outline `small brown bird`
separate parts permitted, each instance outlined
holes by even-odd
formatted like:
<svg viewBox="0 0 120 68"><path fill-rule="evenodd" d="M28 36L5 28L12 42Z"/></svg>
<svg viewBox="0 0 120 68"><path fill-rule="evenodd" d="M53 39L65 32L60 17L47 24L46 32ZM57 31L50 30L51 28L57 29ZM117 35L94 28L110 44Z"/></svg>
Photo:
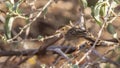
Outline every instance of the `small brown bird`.
<svg viewBox="0 0 120 68"><path fill-rule="evenodd" d="M86 41L85 36L89 36L88 35L86 31L79 28L74 27L70 29L69 29L65 35L65 40L68 41L71 46L74 46L78 48L82 45L86 43L87 39Z"/></svg>
<svg viewBox="0 0 120 68"><path fill-rule="evenodd" d="M67 25L61 28L57 31L55 32L61 33L63 35L64 39L65 40L64 45L68 45L76 47L79 49L81 45L85 44L87 41L88 43L88 39L85 38L89 38L90 34L85 30L80 28L80 26L74 25L70 26L72 25Z"/></svg>
<svg viewBox="0 0 120 68"><path fill-rule="evenodd" d="M86 31L79 28L78 28L72 27L74 28L69 29L65 35L66 40L73 40L87 36L87 32Z"/></svg>

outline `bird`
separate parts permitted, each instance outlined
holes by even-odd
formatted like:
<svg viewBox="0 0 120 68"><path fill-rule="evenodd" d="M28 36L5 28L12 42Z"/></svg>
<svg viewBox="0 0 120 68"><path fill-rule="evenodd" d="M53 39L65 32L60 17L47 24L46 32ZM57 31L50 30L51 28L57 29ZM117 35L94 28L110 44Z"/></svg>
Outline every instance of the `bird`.
<svg viewBox="0 0 120 68"><path fill-rule="evenodd" d="M80 28L73 27L71 28L67 31L65 35L65 39L70 45L71 46L76 47L77 49L81 48L79 47L85 44L87 40L85 39L86 35L87 37L88 35L87 31Z"/></svg>
<svg viewBox="0 0 120 68"><path fill-rule="evenodd" d="M56 32L58 32L62 34L64 38L65 44L66 45L76 47L77 49L81 48L79 47L86 43L87 40L86 39L87 36L89 36L89 34L86 30L79 28L81 27L75 26L67 25L63 27Z"/></svg>

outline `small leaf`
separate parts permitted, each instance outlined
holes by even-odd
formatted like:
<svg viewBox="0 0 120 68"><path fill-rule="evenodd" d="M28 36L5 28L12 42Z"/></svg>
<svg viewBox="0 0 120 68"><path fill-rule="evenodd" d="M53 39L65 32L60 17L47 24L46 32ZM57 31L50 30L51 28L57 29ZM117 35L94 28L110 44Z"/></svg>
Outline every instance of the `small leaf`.
<svg viewBox="0 0 120 68"><path fill-rule="evenodd" d="M14 19L14 17L7 16L9 17L6 18L5 27L5 34L8 40L9 39L11 38L11 32Z"/></svg>
<svg viewBox="0 0 120 68"><path fill-rule="evenodd" d="M98 3L96 3L96 4L92 11L92 14L94 18L97 23L97 24L101 26L102 24L101 15L100 14L100 10L102 6L102 5L105 3L100 1L102 0L98 1Z"/></svg>
<svg viewBox="0 0 120 68"><path fill-rule="evenodd" d="M18 6L18 3L15 3L12 9L14 11L16 11Z"/></svg>
<svg viewBox="0 0 120 68"><path fill-rule="evenodd" d="M5 3L7 7L9 10L13 8L12 7L13 5L8 1L6 1Z"/></svg>
<svg viewBox="0 0 120 68"><path fill-rule="evenodd" d="M88 5L86 0L81 0L84 7L85 9L87 6Z"/></svg>
<svg viewBox="0 0 120 68"><path fill-rule="evenodd" d="M16 11L17 13L18 8L21 3L21 1L19 1L15 3L13 7L13 11Z"/></svg>
<svg viewBox="0 0 120 68"><path fill-rule="evenodd" d="M114 38L118 40L119 40L118 37L117 32L116 32L114 27L110 22L107 27L107 31L111 34L112 34L113 38Z"/></svg>
<svg viewBox="0 0 120 68"><path fill-rule="evenodd" d="M109 22L107 26L107 30L110 34L114 35L116 32L114 26L110 23Z"/></svg>
<svg viewBox="0 0 120 68"><path fill-rule="evenodd" d="M22 10L20 9L18 9L17 8L16 13L21 14L22 14Z"/></svg>
<svg viewBox="0 0 120 68"><path fill-rule="evenodd" d="M72 65L72 68L79 68L79 66L77 65Z"/></svg>
<svg viewBox="0 0 120 68"><path fill-rule="evenodd" d="M120 0L113 0L118 4L120 4Z"/></svg>
<svg viewBox="0 0 120 68"><path fill-rule="evenodd" d="M43 38L44 37L40 35L36 38L39 40Z"/></svg>
<svg viewBox="0 0 120 68"><path fill-rule="evenodd" d="M100 0L87 0L89 8L90 7L96 6L94 5Z"/></svg>
<svg viewBox="0 0 120 68"><path fill-rule="evenodd" d="M47 13L48 9L46 8L43 12L44 17Z"/></svg>
<svg viewBox="0 0 120 68"><path fill-rule="evenodd" d="M103 18L104 17L107 15L109 6L108 7L107 3L105 3L101 6L100 10L100 14Z"/></svg>

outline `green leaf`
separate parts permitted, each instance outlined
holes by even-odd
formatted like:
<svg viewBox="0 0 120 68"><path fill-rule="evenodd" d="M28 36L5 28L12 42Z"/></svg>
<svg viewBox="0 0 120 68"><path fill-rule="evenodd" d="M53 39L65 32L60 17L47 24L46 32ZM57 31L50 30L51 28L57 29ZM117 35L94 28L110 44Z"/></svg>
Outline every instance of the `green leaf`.
<svg viewBox="0 0 120 68"><path fill-rule="evenodd" d="M92 7L96 5L96 3L100 0L87 0L88 6L88 7Z"/></svg>
<svg viewBox="0 0 120 68"><path fill-rule="evenodd" d="M116 32L114 26L110 23L108 23L107 27L107 31L111 34L113 35L117 33Z"/></svg>
<svg viewBox="0 0 120 68"><path fill-rule="evenodd" d="M36 38L38 39L39 39L39 40L43 38L44 37L40 35Z"/></svg>
<svg viewBox="0 0 120 68"><path fill-rule="evenodd" d="M72 68L79 68L79 66L74 64L73 66L72 64Z"/></svg>
<svg viewBox="0 0 120 68"><path fill-rule="evenodd" d="M120 0L113 0L118 4L120 4Z"/></svg>
<svg viewBox="0 0 120 68"><path fill-rule="evenodd" d="M46 8L43 12L44 17L47 13L48 9L49 8Z"/></svg>
<svg viewBox="0 0 120 68"><path fill-rule="evenodd" d="M107 3L105 3L101 6L100 10L100 14L103 18L104 17L107 15L109 6L108 7Z"/></svg>
<svg viewBox="0 0 120 68"><path fill-rule="evenodd" d="M85 9L87 6L88 5L86 0L81 0L84 7Z"/></svg>
<svg viewBox="0 0 120 68"><path fill-rule="evenodd" d="M100 13L100 9L103 3L101 2L99 3L97 3L93 9L93 16L98 25L100 25L101 27L102 23L102 22L100 18L101 18Z"/></svg>
<svg viewBox="0 0 120 68"><path fill-rule="evenodd" d="M19 4L20 5L22 1L19 1L15 3L13 7L13 11L16 11L17 12L19 8Z"/></svg>
<svg viewBox="0 0 120 68"><path fill-rule="evenodd" d="M16 10L16 13L21 15L22 13L22 8L21 10L20 8Z"/></svg>
<svg viewBox="0 0 120 68"><path fill-rule="evenodd" d="M12 10L13 5L11 5L13 4L8 1L5 2L5 3L8 9L11 10Z"/></svg>
<svg viewBox="0 0 120 68"><path fill-rule="evenodd" d="M7 16L4 29L5 29L5 34L8 40L9 39L11 38L11 32L14 19L14 17L8 16Z"/></svg>
<svg viewBox="0 0 120 68"><path fill-rule="evenodd" d="M92 11L93 14L92 14L94 18L98 25L99 24L101 26L103 22L103 18L108 14L108 10L109 6L108 0L99 0L94 7Z"/></svg>
<svg viewBox="0 0 120 68"><path fill-rule="evenodd" d="M115 30L114 26L110 23L108 23L107 30L111 35L112 33L113 38L117 39L118 41L118 36L116 31Z"/></svg>
<svg viewBox="0 0 120 68"><path fill-rule="evenodd" d="M18 6L18 3L15 3L12 9L14 11L16 11Z"/></svg>

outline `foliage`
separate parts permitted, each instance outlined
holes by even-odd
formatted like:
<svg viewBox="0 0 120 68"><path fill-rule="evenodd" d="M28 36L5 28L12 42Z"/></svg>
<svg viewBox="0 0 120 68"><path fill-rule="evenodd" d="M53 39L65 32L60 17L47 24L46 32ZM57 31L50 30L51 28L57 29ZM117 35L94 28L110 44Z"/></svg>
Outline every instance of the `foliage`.
<svg viewBox="0 0 120 68"><path fill-rule="evenodd" d="M8 11L5 24L5 33L6 39L8 39L12 38L11 34L12 30L12 26L15 19L20 17L21 18L26 19L27 21L27 17L23 16L20 9L19 8L20 4L24 1L23 0L19 0L19 1L15 3L11 1L6 1L6 5L8 9Z"/></svg>

